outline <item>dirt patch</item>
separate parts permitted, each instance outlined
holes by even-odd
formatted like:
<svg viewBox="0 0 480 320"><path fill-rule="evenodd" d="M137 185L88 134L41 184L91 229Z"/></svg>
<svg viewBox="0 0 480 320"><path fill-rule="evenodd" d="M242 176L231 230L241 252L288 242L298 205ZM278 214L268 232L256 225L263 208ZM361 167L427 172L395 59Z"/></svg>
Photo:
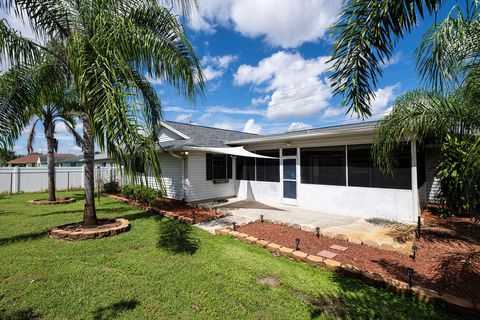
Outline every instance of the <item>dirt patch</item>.
<svg viewBox="0 0 480 320"><path fill-rule="evenodd" d="M238 231L251 235L257 238L273 242L286 247L295 248L295 239L300 239L300 250L311 255L316 255L324 249L338 254L334 259L344 264L348 264L386 276L398 279L404 282L408 282L406 268L414 268L413 284L436 290L440 293L448 293L480 302L480 250L480 246L475 242L471 242L453 237L439 238L425 229L422 233L422 238L416 241L418 249L415 260L403 254L362 245L358 245L353 243L321 236L319 238L313 233L275 224L255 222L255 223L239 228ZM335 244L348 247L347 251L341 252L329 248Z"/></svg>
<svg viewBox="0 0 480 320"><path fill-rule="evenodd" d="M76 201L76 199L72 197L67 197L65 198L58 198L54 201L52 201L45 199L35 199L28 201L30 204L39 205L49 205L66 204L71 203Z"/></svg>
<svg viewBox="0 0 480 320"><path fill-rule="evenodd" d="M274 288L278 286L280 282L279 281L277 278L269 276L265 276L267 277L261 277L257 279L257 283L263 285L270 286L268 287Z"/></svg>

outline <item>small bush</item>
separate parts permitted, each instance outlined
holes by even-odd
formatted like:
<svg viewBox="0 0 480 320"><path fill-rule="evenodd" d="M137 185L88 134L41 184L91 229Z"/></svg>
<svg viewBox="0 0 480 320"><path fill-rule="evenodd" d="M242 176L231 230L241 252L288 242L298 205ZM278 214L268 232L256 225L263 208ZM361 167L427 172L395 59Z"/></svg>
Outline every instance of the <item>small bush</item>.
<svg viewBox="0 0 480 320"><path fill-rule="evenodd" d="M118 182L114 181L112 181L105 183L103 186L103 192L105 193L116 194L120 192L120 187Z"/></svg>
<svg viewBox="0 0 480 320"><path fill-rule="evenodd" d="M158 205L157 197L161 196L160 192L154 189L145 186L137 185L132 185L131 184L122 186L122 194L126 197L130 199L136 200L148 203L149 205L154 206Z"/></svg>

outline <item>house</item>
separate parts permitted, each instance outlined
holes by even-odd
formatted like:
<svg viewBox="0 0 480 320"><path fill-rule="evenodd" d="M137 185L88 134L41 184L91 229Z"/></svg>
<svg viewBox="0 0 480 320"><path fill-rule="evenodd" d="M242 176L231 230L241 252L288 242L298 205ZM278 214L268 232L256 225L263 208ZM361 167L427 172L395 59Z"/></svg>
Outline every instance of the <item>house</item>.
<svg viewBox="0 0 480 320"><path fill-rule="evenodd" d="M385 175L373 164L370 154L370 147L376 131L376 121L268 135L258 135L188 124L164 121L159 134L159 151L164 185L168 198L183 199L189 202L229 197L248 198L267 203L282 203L316 210L320 212L367 217L377 217L402 221L415 222L422 206L433 199L437 189L433 169L438 153L433 146L418 148L415 142L408 143L395 154L396 167L393 176Z"/></svg>
<svg viewBox="0 0 480 320"><path fill-rule="evenodd" d="M83 166L83 156L81 155L74 155L76 156L68 157L62 157L62 158L58 160L56 158L56 163L61 167L79 167Z"/></svg>
<svg viewBox="0 0 480 320"><path fill-rule="evenodd" d="M47 154L38 154L34 153L29 155L21 157L11 160L6 163L8 167L47 167ZM61 162L66 159L71 158L76 156L74 154L56 153L55 156L55 167L61 166Z"/></svg>

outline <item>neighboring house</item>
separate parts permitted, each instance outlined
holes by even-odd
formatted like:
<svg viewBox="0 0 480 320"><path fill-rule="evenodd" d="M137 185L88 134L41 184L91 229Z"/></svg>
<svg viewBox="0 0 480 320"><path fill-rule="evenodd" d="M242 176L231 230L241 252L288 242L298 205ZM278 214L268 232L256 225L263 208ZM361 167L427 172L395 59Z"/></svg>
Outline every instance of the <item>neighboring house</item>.
<svg viewBox="0 0 480 320"><path fill-rule="evenodd" d="M77 156L69 157L65 157L55 162L61 167L79 167L83 166L83 156L81 155L75 155Z"/></svg>
<svg viewBox="0 0 480 320"><path fill-rule="evenodd" d="M370 122L262 136L222 129L165 121L159 133L159 153L164 184L168 197L193 201L230 197L248 198L269 203L283 203L313 209L319 212L344 214L367 217L374 217L415 222L421 207L432 199L436 190L433 168L438 156L436 150L429 146L419 151L415 142L406 144L394 157L397 164L393 177L385 175L373 165L370 154L370 147L376 131L376 122Z"/></svg>
<svg viewBox="0 0 480 320"><path fill-rule="evenodd" d="M31 154L30 155L24 156L7 162L8 167L47 167L47 154ZM55 156L55 166L57 167L61 166L62 161L69 158L75 157L76 156L73 154L56 153Z"/></svg>

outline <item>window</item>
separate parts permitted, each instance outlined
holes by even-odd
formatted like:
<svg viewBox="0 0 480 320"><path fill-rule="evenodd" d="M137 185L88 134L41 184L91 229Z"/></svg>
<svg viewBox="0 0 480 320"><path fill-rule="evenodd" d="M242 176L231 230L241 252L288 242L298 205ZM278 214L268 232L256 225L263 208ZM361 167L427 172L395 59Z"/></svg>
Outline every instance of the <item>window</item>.
<svg viewBox="0 0 480 320"><path fill-rule="evenodd" d="M232 162L231 157L227 155L218 154L214 154L206 153L206 180L226 180L232 178Z"/></svg>
<svg viewBox="0 0 480 320"><path fill-rule="evenodd" d="M339 185L346 186L346 173L345 146L337 146L335 147L330 147L308 148L301 149L301 183L312 184Z"/></svg>
<svg viewBox="0 0 480 320"><path fill-rule="evenodd" d="M282 154L284 157L287 156L297 156L297 149L295 148L291 148L287 149L282 149Z"/></svg>
<svg viewBox="0 0 480 320"><path fill-rule="evenodd" d="M77 165L77 163L76 162L72 162L71 165L71 167L76 167Z"/></svg>
<svg viewBox="0 0 480 320"><path fill-rule="evenodd" d="M254 181L255 179L255 158L247 157L237 157L236 160L236 176L237 180L249 180Z"/></svg>
<svg viewBox="0 0 480 320"><path fill-rule="evenodd" d="M394 157L394 163L393 176L384 174L380 169L375 166L371 156L371 145L355 145L353 146L348 146L348 179L350 187L352 186L384 188L405 189L411 189L411 163L410 148L409 146L405 146L396 151Z"/></svg>
<svg viewBox="0 0 480 320"><path fill-rule="evenodd" d="M256 180L259 181L280 182L280 175L279 173L280 169L279 163L279 159L272 159L256 158ZM255 152L260 155L272 157L277 158L279 157L279 150L263 150Z"/></svg>

